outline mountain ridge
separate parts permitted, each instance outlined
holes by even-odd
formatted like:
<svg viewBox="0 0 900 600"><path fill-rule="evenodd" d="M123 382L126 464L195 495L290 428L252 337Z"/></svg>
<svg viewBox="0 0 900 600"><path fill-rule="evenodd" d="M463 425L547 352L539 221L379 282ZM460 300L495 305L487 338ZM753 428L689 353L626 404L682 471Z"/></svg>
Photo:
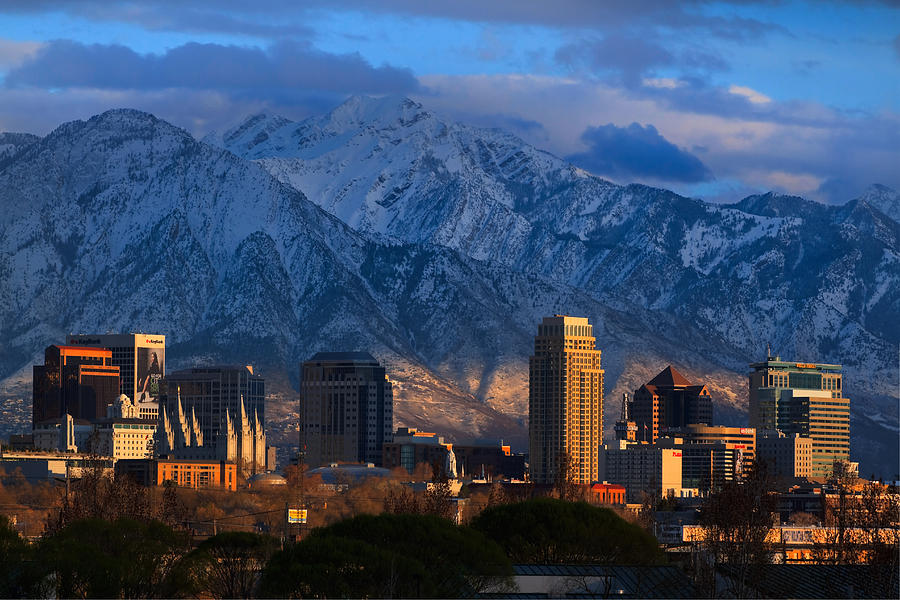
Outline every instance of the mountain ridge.
<svg viewBox="0 0 900 600"><path fill-rule="evenodd" d="M146 113L117 111L58 128L0 163L0 205L11 216L0 228L0 335L11 341L0 353L0 381L13 378L47 344L58 341L63 332L137 328L168 332L173 363L221 359L258 361L284 394L296 389L297 363L318 349L370 349L396 372L399 421L441 429L457 439L490 436L523 439L527 405L527 359L536 322L547 313L568 312L592 317L607 372L607 407L618 406L617 396L642 384L670 362L693 381L710 382L721 421L738 423L746 402L744 370L770 340L782 355L825 362L842 356L855 407L889 424L897 411L889 401L896 368L891 353L900 333L890 322L900 305L897 221L863 197L839 207L803 211L777 195L742 201L760 216L731 205L713 205L643 185L618 186L590 175L507 134L442 122L412 101L391 113L389 101L368 103L358 98L355 105L298 124L275 116L258 117L205 142ZM885 188L868 195L889 209L893 191ZM608 429L617 416L614 407L605 414Z"/></svg>

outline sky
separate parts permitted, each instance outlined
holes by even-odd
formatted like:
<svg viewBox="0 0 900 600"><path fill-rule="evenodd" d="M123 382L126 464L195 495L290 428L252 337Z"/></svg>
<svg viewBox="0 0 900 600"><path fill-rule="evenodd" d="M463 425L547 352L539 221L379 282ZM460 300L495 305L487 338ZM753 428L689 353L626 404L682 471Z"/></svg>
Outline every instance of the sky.
<svg viewBox="0 0 900 600"><path fill-rule="evenodd" d="M900 1L853 2L614 0L430 0L329 0L201 0L117 2L106 0L4 0L0 5L0 130L46 134L62 123L124 106L148 111L200 136L262 111L299 119L329 111L353 94L408 96L445 119L504 129L587 170L618 183L638 182L717 202L734 202L749 194L774 191L832 203L845 203L876 182L900 190Z"/></svg>

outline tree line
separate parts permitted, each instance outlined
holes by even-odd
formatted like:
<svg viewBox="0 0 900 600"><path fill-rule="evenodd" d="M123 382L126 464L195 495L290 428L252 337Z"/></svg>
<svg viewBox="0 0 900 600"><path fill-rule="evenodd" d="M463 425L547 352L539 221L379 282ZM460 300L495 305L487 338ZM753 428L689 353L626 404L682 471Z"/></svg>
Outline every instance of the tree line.
<svg viewBox="0 0 900 600"><path fill-rule="evenodd" d="M479 593L513 591L513 563L657 564L665 560L654 537L609 509L553 498L535 498L510 503L495 489L485 509L463 526L449 518L447 492L441 480L424 495L386 494L377 509L309 529L298 543L286 542L270 534L247 531L225 531L200 541L183 522L178 490L170 486L151 502L148 489L99 473L87 473L63 496L59 509L52 514L40 539L29 544L6 519L0 521L0 597L142 598L177 597L249 598L254 597L314 598L341 597L470 597Z"/></svg>

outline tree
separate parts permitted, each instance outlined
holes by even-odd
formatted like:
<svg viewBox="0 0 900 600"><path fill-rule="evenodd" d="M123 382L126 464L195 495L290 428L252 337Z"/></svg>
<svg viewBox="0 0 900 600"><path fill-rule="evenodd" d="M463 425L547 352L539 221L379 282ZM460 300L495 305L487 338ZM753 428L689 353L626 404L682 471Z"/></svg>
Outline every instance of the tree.
<svg viewBox="0 0 900 600"><path fill-rule="evenodd" d="M561 564L570 563L615 564L653 564L662 562L664 558L654 537L636 525L627 522L608 508L595 507L583 502L570 502L549 498L536 498L525 502L489 507L471 522L471 526L499 544L514 563Z"/></svg>
<svg viewBox="0 0 900 600"><path fill-rule="evenodd" d="M195 589L209 594L214 598L250 598L256 586L259 573L278 548L278 541L271 536L245 532L224 532L206 540L185 558L183 567L195 584Z"/></svg>
<svg viewBox="0 0 900 600"><path fill-rule="evenodd" d="M701 544L712 564L727 563L731 566L735 575L731 580L730 594L740 599L751 592L750 584L761 575L761 566L769 562L769 555L772 549L766 540L774 523L774 517L777 507L777 497L772 491L773 483L764 466L758 463L748 471L744 479L725 483L719 492L710 495L701 507L699 522L703 527L704 537ZM708 564L695 564L695 583L710 594L715 593L715 581L709 577L712 573Z"/></svg>
<svg viewBox="0 0 900 600"><path fill-rule="evenodd" d="M512 567L501 548L476 531L452 523L435 515L383 514L378 516L362 515L313 532L306 540L275 555L264 572L261 591L265 595L326 597L345 596L366 597L375 596L450 597L467 596L494 589L507 589L511 584Z"/></svg>
<svg viewBox="0 0 900 600"><path fill-rule="evenodd" d="M39 553L49 572L55 576L57 597L145 598L170 595L173 590L168 585L168 577L174 564L186 548L186 537L157 521L142 522L130 519L120 519L111 522L99 519L87 519L70 523L41 542Z"/></svg>
<svg viewBox="0 0 900 600"><path fill-rule="evenodd" d="M569 453L565 451L561 451L558 455L557 460L557 469L554 477L553 488L559 499L567 501L575 501L579 497L581 490L579 485L575 483L573 474L575 466L575 462L573 456Z"/></svg>
<svg viewBox="0 0 900 600"><path fill-rule="evenodd" d="M149 521L158 517L157 510L151 501L149 488L141 485L129 476L113 476L105 465L106 459L98 458L92 460L92 464L81 469L80 476L67 481L66 487L61 492L61 507L56 517L48 522L48 530L52 532L62 528L75 521L86 519L100 519L111 521L121 518Z"/></svg>
<svg viewBox="0 0 900 600"><path fill-rule="evenodd" d="M413 597L417 596L415 584L425 579L427 575L422 564L398 554L362 541L332 536L313 536L274 555L263 572L260 584L260 596L265 597L301 598L320 598Z"/></svg>
<svg viewBox="0 0 900 600"><path fill-rule="evenodd" d="M49 591L43 573L34 558L33 553L26 540L21 537L5 515L0 515L0 598L29 597L46 597Z"/></svg>

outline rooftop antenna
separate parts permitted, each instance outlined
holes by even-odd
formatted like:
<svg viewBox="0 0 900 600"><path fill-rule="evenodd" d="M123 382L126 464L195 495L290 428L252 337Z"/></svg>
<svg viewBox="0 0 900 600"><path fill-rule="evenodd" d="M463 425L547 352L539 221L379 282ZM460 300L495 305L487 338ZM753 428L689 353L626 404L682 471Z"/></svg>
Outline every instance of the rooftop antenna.
<svg viewBox="0 0 900 600"><path fill-rule="evenodd" d="M771 346L769 342L767 342L766 354L767 360L771 360L772 358Z"/></svg>

